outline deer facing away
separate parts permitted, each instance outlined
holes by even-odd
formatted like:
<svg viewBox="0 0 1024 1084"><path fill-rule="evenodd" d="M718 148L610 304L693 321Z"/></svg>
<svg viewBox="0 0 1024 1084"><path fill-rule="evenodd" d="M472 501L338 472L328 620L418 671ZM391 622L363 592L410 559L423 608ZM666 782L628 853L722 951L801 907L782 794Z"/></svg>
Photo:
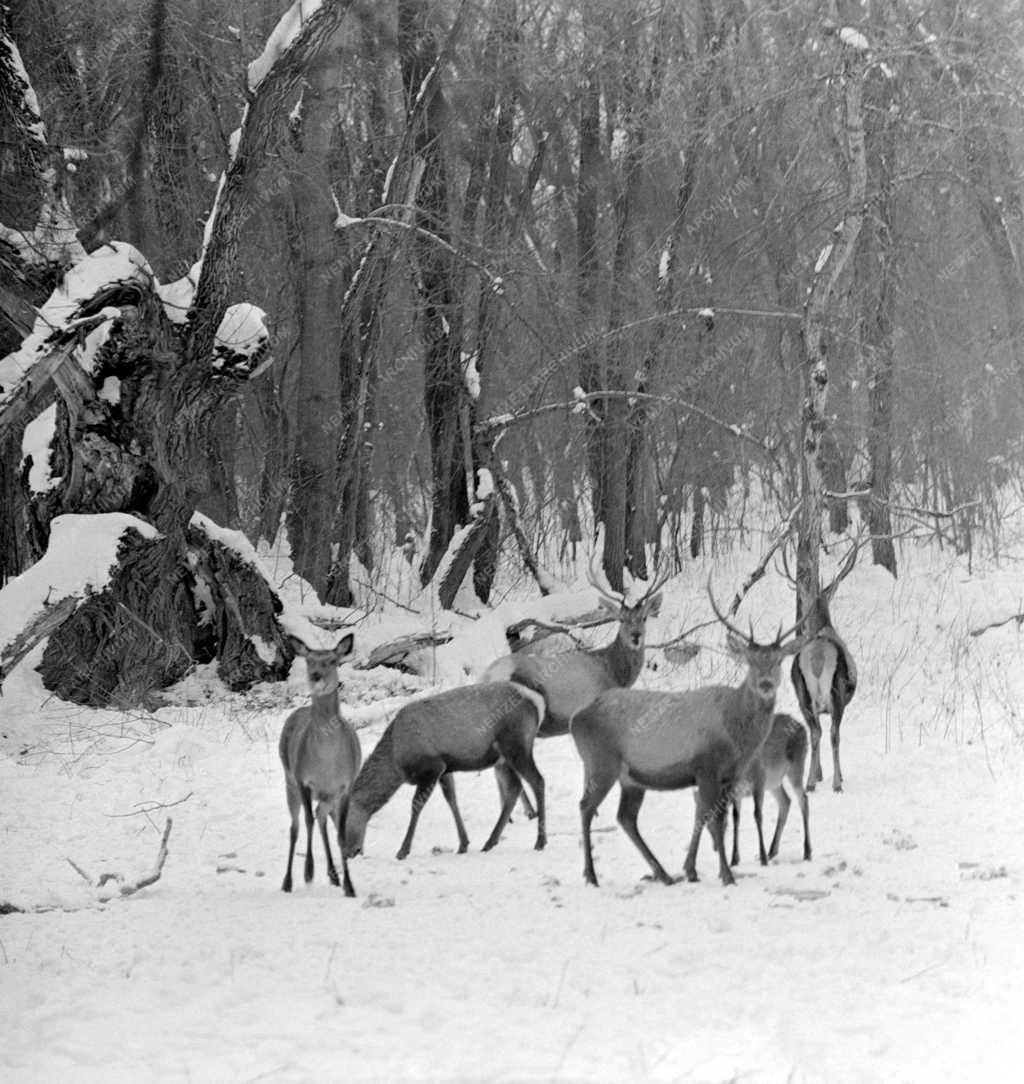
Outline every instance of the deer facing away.
<svg viewBox="0 0 1024 1084"><path fill-rule="evenodd" d="M584 765L584 790L580 805L585 858L584 874L586 882L597 885L592 853L591 822L600 804L616 781L621 785L618 822L647 861L655 877L667 885L673 881L638 832L637 818L647 789L672 790L694 786L697 790L697 818L684 865L686 879L697 881L696 858L703 825L708 824L719 854L719 875L724 885L735 883L725 857L723 834L725 815L740 780L771 729L783 658L800 650L801 639L783 642L798 626L779 634L773 644L761 645L729 624L715 606L715 613L728 630L727 643L731 652L748 667L739 687L712 685L681 693L623 689L607 691L572 719L571 732Z"/></svg>
<svg viewBox="0 0 1024 1084"><path fill-rule="evenodd" d="M360 743L354 728L343 714L338 697L338 665L353 651L353 634L348 634L331 650L310 648L296 637L288 637L296 654L305 658L312 703L292 712L286 719L279 741L279 753L284 770L287 800L291 819L287 867L282 886L284 892L292 891L292 865L297 838L300 806L304 812L307 840L303 878L307 884L313 880L312 827L314 816L313 802L326 856L328 877L332 885L339 885L327 831L328 816L335 824L342 863L345 896L355 896L343 847L344 830L350 790L361 763Z"/></svg>
<svg viewBox="0 0 1024 1084"><path fill-rule="evenodd" d="M833 627L829 606L839 584L853 568L859 547L855 543L834 579L813 597L805 616L806 643L792 663L791 678L801 711L810 731L811 741L811 764L806 789L811 792L823 778L820 757L821 729L818 716L829 713L831 719L831 739L833 758L833 791L842 792L843 778L840 763L840 726L845 710L856 690L857 674L855 663L846 644Z"/></svg>
<svg viewBox="0 0 1024 1084"><path fill-rule="evenodd" d="M754 818L757 829L760 865L767 865L769 859L777 856L783 831L788 817L791 801L785 785L787 780L799 803L803 820L804 840L803 859L811 860L808 801L804 785L808 746L807 731L803 724L788 714L776 713L767 738L752 760L745 775L753 796ZM762 826L763 797L766 790L772 793L778 806L778 818L770 847L766 854ZM738 792L733 800L733 843L731 865L739 864L738 841L742 795Z"/></svg>
<svg viewBox="0 0 1024 1084"><path fill-rule="evenodd" d="M537 693L509 681L455 688L408 703L400 709L369 756L352 789L345 836L346 853L351 857L362 852L367 822L405 782L416 786L408 830L396 857L403 860L409 853L420 812L438 783L451 810L459 839L459 853L465 853L469 842L456 799L453 771L476 771L494 766L503 785L504 798L500 815L483 849L490 850L498 841L525 780L533 791L538 811L537 850L546 844L544 781L533 760L533 742L543 715L543 701Z"/></svg>

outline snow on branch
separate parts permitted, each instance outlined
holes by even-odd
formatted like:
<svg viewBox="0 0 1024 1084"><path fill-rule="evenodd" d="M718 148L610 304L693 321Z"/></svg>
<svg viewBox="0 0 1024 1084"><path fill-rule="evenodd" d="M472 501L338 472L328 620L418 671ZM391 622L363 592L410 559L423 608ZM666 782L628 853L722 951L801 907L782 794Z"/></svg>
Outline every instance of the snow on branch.
<svg viewBox="0 0 1024 1084"><path fill-rule="evenodd" d="M145 259L132 245L112 241L75 263L39 311L33 330L18 349L0 360L0 431L5 430L17 421L71 359L78 362L79 369L92 372L94 351L102 345L114 323L122 314L118 306L136 304L152 290L154 280L152 271ZM107 326L101 334L93 335L101 325Z"/></svg>
<svg viewBox="0 0 1024 1084"><path fill-rule="evenodd" d="M5 103L5 113L12 123L19 147L23 150L34 173L40 205L35 226L28 231L0 224L0 244L10 247L21 270L47 270L53 267L63 267L81 258L84 254L66 198L58 190L58 179L53 155L47 143L46 133L37 98L17 47L8 32L5 17L0 13L0 97Z"/></svg>

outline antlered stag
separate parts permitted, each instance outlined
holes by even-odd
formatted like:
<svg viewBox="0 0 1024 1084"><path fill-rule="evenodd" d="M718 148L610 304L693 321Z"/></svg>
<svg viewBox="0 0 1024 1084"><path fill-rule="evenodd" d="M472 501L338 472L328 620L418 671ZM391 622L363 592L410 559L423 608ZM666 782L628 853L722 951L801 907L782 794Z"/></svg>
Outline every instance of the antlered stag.
<svg viewBox="0 0 1024 1084"><path fill-rule="evenodd" d="M584 790L580 805L585 856L584 877L596 886L590 827L598 806L617 781L621 789L617 821L647 861L655 877L667 885L673 881L639 834L637 817L647 789L668 790L697 787L697 817L684 866L687 880L697 881L696 857L703 826L708 824L719 853L719 874L724 885L735 883L725 856L723 837L724 818L739 783L771 729L783 658L800 650L802 639L786 640L800 624L780 633L773 644L762 645L730 624L710 598L716 615L726 628L728 649L748 667L743 681L736 687L714 685L683 692L660 692L622 689L607 691L573 717L571 731L584 765Z"/></svg>

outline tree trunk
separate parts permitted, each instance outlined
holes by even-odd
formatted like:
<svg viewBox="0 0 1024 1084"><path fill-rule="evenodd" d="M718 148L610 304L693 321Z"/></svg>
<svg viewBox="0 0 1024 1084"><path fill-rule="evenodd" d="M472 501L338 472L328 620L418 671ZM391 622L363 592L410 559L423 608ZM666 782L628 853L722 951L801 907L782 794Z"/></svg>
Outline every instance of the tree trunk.
<svg viewBox="0 0 1024 1084"><path fill-rule="evenodd" d="M855 267L861 298L860 342L868 375L869 418L868 441L871 499L868 516L874 563L883 567L895 577L897 570L890 511L893 454L892 439L895 350L894 340L895 326L896 267L892 211L893 190L897 171L897 146L894 113L896 87L894 75L883 66L873 66L865 78L865 155L870 206L860 238Z"/></svg>
<svg viewBox="0 0 1024 1084"><path fill-rule="evenodd" d="M855 248L865 212L866 172L862 102L863 76L866 57L854 45L841 45L842 55L842 130L844 134L843 153L847 183L844 216L818 261L804 310L802 330L804 351L805 391L802 414L802 438L801 503L798 525L797 564L797 618L808 612L820 592L820 550L824 504L823 437L827 427L829 320L834 307L837 284Z"/></svg>
<svg viewBox="0 0 1024 1084"><path fill-rule="evenodd" d="M347 563L340 569L335 552L338 505L345 495L339 484L339 450L350 422L342 392L352 385L352 344L340 316L349 274L338 269L339 241L334 228L335 208L331 196L339 182L344 182L342 135L335 118L343 63L340 45L333 42L309 68L303 90L301 119L292 129L294 152L289 189L291 208L290 232L297 265L295 278L298 297L298 425L293 474L295 485L287 522L295 571L313 587L321 601L348 601Z"/></svg>
<svg viewBox="0 0 1024 1084"><path fill-rule="evenodd" d="M419 271L417 283L423 318L425 385L425 408L431 455L431 526L427 552L420 568L421 582L425 585L432 579L458 526L469 520L469 497L466 468L470 451L465 439L465 392L459 342L451 333L463 299L453 296L454 269L450 251L418 234L415 244ZM398 0L398 42L407 117L413 120L420 93L425 94L425 103L419 113L413 140L415 152L424 165L416 225L446 241L450 240L449 186L443 139L447 106L440 86L438 40L427 23L428 0Z"/></svg>
<svg viewBox="0 0 1024 1084"><path fill-rule="evenodd" d="M599 283L598 204L601 158L600 137L600 84L596 58L588 53L589 64L580 103L579 156L576 192L576 253L577 328L580 335L597 326ZM606 515L605 481L606 477L604 423L607 401L594 401L585 416L586 452L595 525L603 522ZM580 385L587 394L603 390L602 346L590 342L579 353ZM611 586L621 589L621 563L617 575L618 586L610 580ZM606 575L613 575L612 569L606 568Z"/></svg>

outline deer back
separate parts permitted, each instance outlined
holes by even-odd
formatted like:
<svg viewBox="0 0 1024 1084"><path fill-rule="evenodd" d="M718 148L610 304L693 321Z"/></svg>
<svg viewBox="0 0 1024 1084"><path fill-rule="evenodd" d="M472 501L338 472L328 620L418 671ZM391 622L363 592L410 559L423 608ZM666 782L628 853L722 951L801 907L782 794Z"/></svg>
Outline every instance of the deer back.
<svg viewBox="0 0 1024 1084"><path fill-rule="evenodd" d="M436 758L442 758L450 770L476 770L495 761L494 743L497 734L507 728L518 728L531 739L537 728L543 704L537 695L510 682L502 681L484 685L470 685L440 692L406 704L397 714L392 724L393 758L406 771L418 762Z"/></svg>

